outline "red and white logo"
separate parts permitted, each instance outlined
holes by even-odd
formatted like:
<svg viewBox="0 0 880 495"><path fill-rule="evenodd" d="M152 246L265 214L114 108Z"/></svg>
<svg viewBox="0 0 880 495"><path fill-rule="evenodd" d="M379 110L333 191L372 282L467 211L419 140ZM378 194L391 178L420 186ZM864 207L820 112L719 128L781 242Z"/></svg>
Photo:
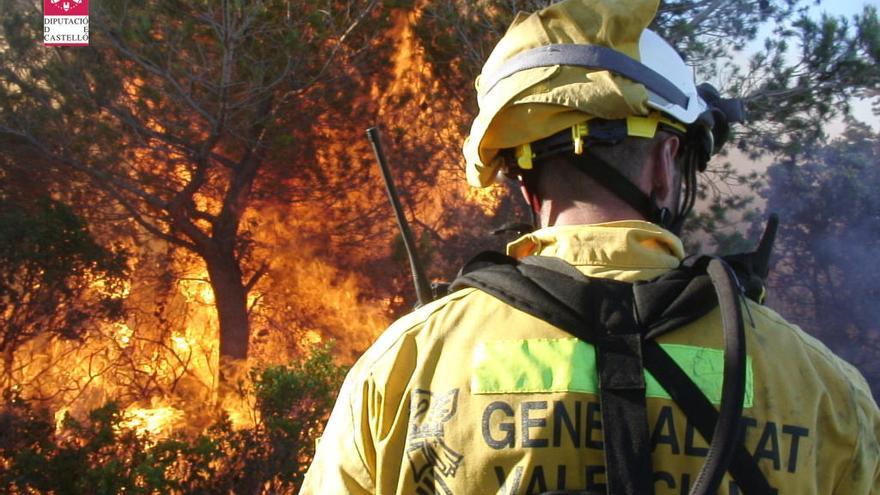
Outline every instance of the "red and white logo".
<svg viewBox="0 0 880 495"><path fill-rule="evenodd" d="M88 15L88 5L86 0L49 0L48 5L44 10L44 15Z"/></svg>
<svg viewBox="0 0 880 495"><path fill-rule="evenodd" d="M44 44L51 46L87 46L89 42L89 19L88 0L43 0L44 12Z"/></svg>

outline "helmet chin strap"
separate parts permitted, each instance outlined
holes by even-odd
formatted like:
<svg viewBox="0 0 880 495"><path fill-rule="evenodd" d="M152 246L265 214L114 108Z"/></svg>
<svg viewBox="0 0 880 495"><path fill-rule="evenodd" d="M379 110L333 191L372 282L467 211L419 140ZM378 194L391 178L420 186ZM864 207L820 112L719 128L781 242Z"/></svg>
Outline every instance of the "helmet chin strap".
<svg viewBox="0 0 880 495"><path fill-rule="evenodd" d="M592 153L574 154L570 142L556 144L551 142L546 152L542 150L535 164L540 165L541 159L560 154L569 154L571 164L626 203L646 219L678 235L687 216L693 208L696 200L697 186L697 172L703 162L700 155L691 148L684 157L681 174L682 182L677 191L676 198L677 210L673 211L666 207L659 206L654 192L647 194L606 161ZM535 170L519 170L518 178L531 210L533 223L537 226L541 208L540 199L536 193Z"/></svg>
<svg viewBox="0 0 880 495"><path fill-rule="evenodd" d="M572 162L578 170L590 177L641 214L645 219L677 234L687 212L680 209L674 213L668 208L658 206L654 192L649 196L603 159L590 153L585 153L580 155L572 155Z"/></svg>

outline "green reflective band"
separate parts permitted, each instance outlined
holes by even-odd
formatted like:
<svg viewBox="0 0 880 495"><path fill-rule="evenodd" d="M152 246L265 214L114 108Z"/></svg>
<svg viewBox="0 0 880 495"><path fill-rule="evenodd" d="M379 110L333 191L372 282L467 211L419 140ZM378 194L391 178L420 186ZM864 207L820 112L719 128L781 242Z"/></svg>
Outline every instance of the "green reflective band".
<svg viewBox="0 0 880 495"><path fill-rule="evenodd" d="M479 343L473 354L473 375L471 381L472 394L577 392L597 394L599 390L594 347L575 338L560 339L537 339L492 341ZM723 376L723 351L718 349L676 344L660 344L663 348L696 384L713 404L720 404ZM646 393L648 397L671 399L669 395L652 375L646 371ZM752 407L754 395L752 360L746 357L746 386L744 407Z"/></svg>

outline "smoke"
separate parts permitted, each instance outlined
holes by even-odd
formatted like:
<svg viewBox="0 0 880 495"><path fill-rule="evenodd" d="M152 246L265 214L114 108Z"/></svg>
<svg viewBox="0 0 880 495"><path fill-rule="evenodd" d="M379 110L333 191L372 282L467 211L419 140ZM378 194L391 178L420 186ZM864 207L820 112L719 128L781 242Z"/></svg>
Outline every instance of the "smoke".
<svg viewBox="0 0 880 495"><path fill-rule="evenodd" d="M880 307L877 303L880 298L880 278L874 269L880 265L880 229L875 221L866 220L850 227L839 235L823 238L816 245L823 259L830 260L835 272L832 286L841 290L834 294L835 302L840 305L837 309L838 313L849 316L852 322L859 327L876 331L880 328Z"/></svg>
<svg viewBox="0 0 880 495"><path fill-rule="evenodd" d="M877 269L880 265L880 199L876 196L880 185L880 169L877 165L878 135L856 124L842 136L829 144L812 147L802 155L774 165L768 169L768 188L763 194L767 201L767 209L780 214L780 234L776 249L779 257L771 277L771 303L781 314L821 340L836 353L859 368L871 386L875 397L880 396L880 282Z"/></svg>

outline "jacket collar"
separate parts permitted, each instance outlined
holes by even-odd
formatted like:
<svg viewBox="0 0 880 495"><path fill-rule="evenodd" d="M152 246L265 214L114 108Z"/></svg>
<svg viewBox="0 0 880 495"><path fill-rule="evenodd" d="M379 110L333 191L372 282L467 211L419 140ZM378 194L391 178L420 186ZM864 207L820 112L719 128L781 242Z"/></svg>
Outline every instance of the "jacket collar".
<svg viewBox="0 0 880 495"><path fill-rule="evenodd" d="M587 275L626 281L644 280L653 278L671 269L678 267L684 256L684 249L680 239L668 231L654 224L643 221L619 221L590 225L570 225L547 227L521 237L508 245L508 254L517 258L533 255L558 257L573 265Z"/></svg>

